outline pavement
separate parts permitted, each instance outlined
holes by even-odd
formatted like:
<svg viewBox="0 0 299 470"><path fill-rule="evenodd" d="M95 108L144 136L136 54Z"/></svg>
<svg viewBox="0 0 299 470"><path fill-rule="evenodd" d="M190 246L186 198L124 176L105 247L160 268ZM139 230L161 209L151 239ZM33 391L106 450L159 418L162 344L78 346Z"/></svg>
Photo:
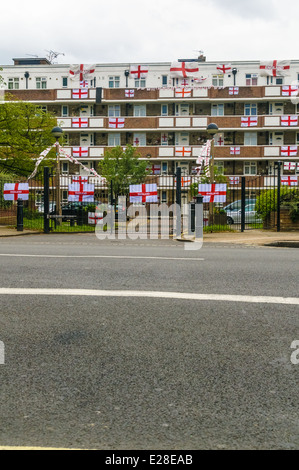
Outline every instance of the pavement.
<svg viewBox="0 0 299 470"><path fill-rule="evenodd" d="M267 230L257 230L253 229L242 232L226 232L204 233L204 242L209 243L243 244L247 245L268 246L299 248L299 231L278 232ZM0 226L0 237L11 237L41 234L36 231L24 230L23 232L19 232L13 227Z"/></svg>

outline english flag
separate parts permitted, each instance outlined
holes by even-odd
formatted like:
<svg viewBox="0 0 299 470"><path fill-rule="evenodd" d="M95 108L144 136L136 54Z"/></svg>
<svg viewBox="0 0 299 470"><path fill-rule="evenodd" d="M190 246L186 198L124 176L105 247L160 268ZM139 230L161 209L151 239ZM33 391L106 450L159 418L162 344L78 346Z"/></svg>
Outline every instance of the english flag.
<svg viewBox="0 0 299 470"><path fill-rule="evenodd" d="M88 183L89 179L89 177L87 176L72 176L72 183Z"/></svg>
<svg viewBox="0 0 299 470"><path fill-rule="evenodd" d="M175 97L185 98L187 97L191 97L191 90L190 88L186 88L182 87L184 88L176 88L175 91Z"/></svg>
<svg viewBox="0 0 299 470"><path fill-rule="evenodd" d="M144 79L147 77L148 71L148 66L138 65L136 66L131 66L130 69L130 73L134 78L139 79Z"/></svg>
<svg viewBox="0 0 299 470"><path fill-rule="evenodd" d="M27 183L5 183L4 185L4 189L3 193L4 197L4 200L9 201L16 201L19 199L25 201L29 200L29 184Z"/></svg>
<svg viewBox="0 0 299 470"><path fill-rule="evenodd" d="M125 120L124 118L109 118L109 128L124 128Z"/></svg>
<svg viewBox="0 0 299 470"><path fill-rule="evenodd" d="M69 185L68 197L68 201L71 202L93 202L94 200L94 184L90 184L82 182L77 182Z"/></svg>
<svg viewBox="0 0 299 470"><path fill-rule="evenodd" d="M158 202L158 199L157 184L141 184L137 185L130 185L130 202L133 203L154 203Z"/></svg>
<svg viewBox="0 0 299 470"><path fill-rule="evenodd" d="M296 176L282 176L281 179L281 184L285 186L298 186L298 177Z"/></svg>
<svg viewBox="0 0 299 470"><path fill-rule="evenodd" d="M239 87L229 87L229 95L239 95Z"/></svg>
<svg viewBox="0 0 299 470"><path fill-rule="evenodd" d="M234 177L229 177L230 184L232 185L236 185L240 184L240 177L236 177L232 176Z"/></svg>
<svg viewBox="0 0 299 470"><path fill-rule="evenodd" d="M218 71L219 72L223 73L224 74L230 72L232 69L231 64L218 64L216 68Z"/></svg>
<svg viewBox="0 0 299 470"><path fill-rule="evenodd" d="M80 87L83 88L88 88L89 86L88 82L87 80L84 80L80 81Z"/></svg>
<svg viewBox="0 0 299 470"><path fill-rule="evenodd" d="M191 156L192 151L191 147L176 147L175 150L175 156L180 156L184 157L187 156Z"/></svg>
<svg viewBox="0 0 299 470"><path fill-rule="evenodd" d="M72 121L72 127L75 128L87 128L88 126L88 118L73 118Z"/></svg>
<svg viewBox="0 0 299 470"><path fill-rule="evenodd" d="M240 155L240 147L230 147L230 154L233 155Z"/></svg>
<svg viewBox="0 0 299 470"><path fill-rule="evenodd" d="M88 224L91 225L95 225L99 224L102 225L103 223L103 213L90 213L89 211L88 216Z"/></svg>
<svg viewBox="0 0 299 470"><path fill-rule="evenodd" d="M73 81L74 80L78 79L80 82L85 80L92 79L93 79L95 72L95 65L76 64L78 65L71 65L69 72L70 77Z"/></svg>
<svg viewBox="0 0 299 470"><path fill-rule="evenodd" d="M133 89L126 89L125 92L125 97L128 98L134 98L135 94L135 90Z"/></svg>
<svg viewBox="0 0 299 470"><path fill-rule="evenodd" d="M225 184L199 184L198 187L198 193L202 195L203 197L203 203L224 202L226 201L226 193L227 185Z"/></svg>
<svg viewBox="0 0 299 470"><path fill-rule="evenodd" d="M262 62L260 64L260 75L265 76L271 76L275 77L286 76L288 73L290 69L290 62L288 61L281 61L276 60L272 61L268 61Z"/></svg>
<svg viewBox="0 0 299 470"><path fill-rule="evenodd" d="M75 99L81 99L88 98L88 89L84 88L80 89L73 89L72 92L72 98Z"/></svg>
<svg viewBox="0 0 299 470"><path fill-rule="evenodd" d="M171 65L170 69L170 73L171 77L177 77L182 78L193 77L199 72L199 68L193 62L187 63L189 62L184 62L174 61Z"/></svg>
<svg viewBox="0 0 299 470"><path fill-rule="evenodd" d="M282 86L282 96L296 96L298 95L299 87L294 85L288 85L286 86Z"/></svg>
<svg viewBox="0 0 299 470"><path fill-rule="evenodd" d="M88 157L88 147L73 147L73 156L76 157Z"/></svg>
<svg viewBox="0 0 299 470"><path fill-rule="evenodd" d="M298 116L296 115L291 115L287 116L281 116L281 126L290 127L294 127L298 126Z"/></svg>
<svg viewBox="0 0 299 470"><path fill-rule="evenodd" d="M256 116L242 116L241 119L241 127L250 127L257 126L258 122L258 117Z"/></svg>
<svg viewBox="0 0 299 470"><path fill-rule="evenodd" d="M282 146L281 149L281 156L297 156L298 148L297 146Z"/></svg>
<svg viewBox="0 0 299 470"><path fill-rule="evenodd" d="M295 170L296 168L296 163L294 162L284 162L284 170L289 170L287 171Z"/></svg>

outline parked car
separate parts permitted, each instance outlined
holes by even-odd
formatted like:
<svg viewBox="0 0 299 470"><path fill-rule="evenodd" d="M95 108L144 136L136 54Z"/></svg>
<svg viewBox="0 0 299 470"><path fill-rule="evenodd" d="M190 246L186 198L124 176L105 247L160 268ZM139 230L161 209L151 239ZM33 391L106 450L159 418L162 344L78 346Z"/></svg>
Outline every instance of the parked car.
<svg viewBox="0 0 299 470"><path fill-rule="evenodd" d="M227 212L230 211L236 211L241 210L241 206L242 202L241 200L237 200L222 208ZM251 198L247 198L246 200L245 198L245 205L254 204L256 203L256 199Z"/></svg>
<svg viewBox="0 0 299 470"><path fill-rule="evenodd" d="M259 218L256 212L255 207L255 203L253 204L249 204L245 206L245 223L247 224L262 223L262 219ZM240 224L241 222L241 209L237 210L234 210L226 211L227 217L227 224L229 225L236 224Z"/></svg>

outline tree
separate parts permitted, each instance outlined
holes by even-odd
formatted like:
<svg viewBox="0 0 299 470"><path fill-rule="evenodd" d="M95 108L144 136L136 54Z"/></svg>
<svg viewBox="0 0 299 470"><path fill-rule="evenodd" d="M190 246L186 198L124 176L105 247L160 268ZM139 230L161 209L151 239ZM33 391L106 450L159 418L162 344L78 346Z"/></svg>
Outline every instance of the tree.
<svg viewBox="0 0 299 470"><path fill-rule="evenodd" d="M129 192L129 185L142 183L150 172L146 169L149 165L149 161L139 160L140 156L137 152L135 148L130 145L128 145L124 151L120 145L106 152L104 158L100 164L100 172L103 177L105 177L110 186L112 182L113 195L116 199L120 195L128 196Z"/></svg>
<svg viewBox="0 0 299 470"><path fill-rule="evenodd" d="M39 154L53 143L53 137L51 133L52 128L58 123L52 114L44 111L34 104L20 101L14 101L10 98L12 100L3 102L0 106L0 170L12 172L16 175L29 176L33 170L35 165L34 159L38 158ZM55 156L55 150L51 155Z"/></svg>

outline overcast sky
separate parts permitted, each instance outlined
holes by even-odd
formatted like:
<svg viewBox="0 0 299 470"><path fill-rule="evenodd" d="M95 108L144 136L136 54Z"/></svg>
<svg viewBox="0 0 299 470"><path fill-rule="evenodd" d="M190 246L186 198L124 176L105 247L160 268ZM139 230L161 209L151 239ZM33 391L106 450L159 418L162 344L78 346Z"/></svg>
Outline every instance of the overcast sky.
<svg viewBox="0 0 299 470"><path fill-rule="evenodd" d="M197 58L199 49L203 51L208 61L227 62L238 60L282 60L299 59L298 41L299 21L299 0L122 0L50 0L46 3L39 0L15 0L6 2L2 7L0 17L0 64L7 65L12 64L12 58L25 57L30 54L45 57L48 49L66 54L58 57L58 63L85 64L122 62L129 63L169 62L181 58Z"/></svg>

